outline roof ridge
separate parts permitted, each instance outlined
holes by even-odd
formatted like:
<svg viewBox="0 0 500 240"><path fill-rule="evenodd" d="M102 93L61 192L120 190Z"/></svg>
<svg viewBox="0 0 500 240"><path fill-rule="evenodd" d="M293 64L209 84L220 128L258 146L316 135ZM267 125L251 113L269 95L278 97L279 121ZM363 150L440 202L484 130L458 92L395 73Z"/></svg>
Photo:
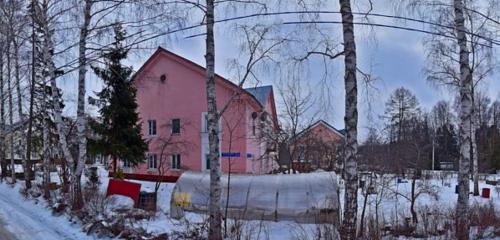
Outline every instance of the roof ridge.
<svg viewBox="0 0 500 240"><path fill-rule="evenodd" d="M132 82L139 74L139 73L143 71L145 67L154 57L156 55L162 52L165 54L172 56L181 60L195 67L199 69L206 70L206 68L199 64L187 58L180 55L161 46L158 46L158 48L149 57L142 65L133 75L132 78L131 76ZM228 83L228 84L237 89L239 88L251 98L255 101L260 108L264 108L264 105L260 103L260 101L252 94L245 89L239 86L235 83L226 78L219 74L215 73L215 77L220 79L224 82Z"/></svg>

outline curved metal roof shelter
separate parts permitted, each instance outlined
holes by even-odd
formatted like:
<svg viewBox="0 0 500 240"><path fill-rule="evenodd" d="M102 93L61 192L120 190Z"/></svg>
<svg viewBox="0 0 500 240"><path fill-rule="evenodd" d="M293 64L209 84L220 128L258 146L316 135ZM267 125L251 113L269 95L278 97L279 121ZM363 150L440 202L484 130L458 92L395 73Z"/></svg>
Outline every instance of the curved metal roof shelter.
<svg viewBox="0 0 500 240"><path fill-rule="evenodd" d="M284 175L243 175L231 174L229 189L228 188L228 175L223 175L221 179L222 187L221 209L225 210L226 204L228 209L228 218L249 220L294 221L300 223L332 223L338 225L340 216L338 182L336 174L332 172L318 172L311 173ZM171 216L178 219L184 216L184 211L208 214L209 192L209 173L184 172L178 180L173 190L171 202Z"/></svg>

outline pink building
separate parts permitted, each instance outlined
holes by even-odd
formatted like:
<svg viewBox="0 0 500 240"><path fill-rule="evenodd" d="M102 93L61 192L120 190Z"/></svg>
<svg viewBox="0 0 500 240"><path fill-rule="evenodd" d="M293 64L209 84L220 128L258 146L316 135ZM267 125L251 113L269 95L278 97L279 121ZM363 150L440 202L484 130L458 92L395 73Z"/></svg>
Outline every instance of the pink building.
<svg viewBox="0 0 500 240"><path fill-rule="evenodd" d="M343 146L345 138L345 134L344 130L339 130L322 120L319 120L302 131L293 139L289 142L288 146L280 148L280 164L283 168L287 168L291 165L292 168L301 172L308 172L319 169L332 171L332 170L336 171L340 169L340 164L343 157Z"/></svg>
<svg viewBox="0 0 500 240"><path fill-rule="evenodd" d="M209 162L206 157L208 153L208 136L205 119L207 110L205 83L205 68L160 47L145 63L137 72L133 80L137 90L137 99L139 116L142 122L142 130L145 139L149 140L149 149L145 163L132 167L125 161L121 161L121 166L129 178L156 179L163 175L165 180L175 180L184 170L204 171L210 169ZM272 86L266 86L247 89L242 89L233 83L216 74L216 87L217 105L219 110L228 105L219 123L221 130L219 136L220 140L221 164L223 172L228 172L254 174L265 174L276 168L274 147L265 141L267 135L273 133L278 127L276 111Z"/></svg>

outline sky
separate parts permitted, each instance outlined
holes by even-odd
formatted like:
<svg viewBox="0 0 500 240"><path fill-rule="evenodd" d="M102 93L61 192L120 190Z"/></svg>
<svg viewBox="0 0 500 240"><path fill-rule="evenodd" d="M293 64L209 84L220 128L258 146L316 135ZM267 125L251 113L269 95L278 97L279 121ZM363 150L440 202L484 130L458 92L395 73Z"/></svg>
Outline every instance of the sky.
<svg viewBox="0 0 500 240"><path fill-rule="evenodd" d="M379 117L384 111L385 103L392 91L400 87L408 88L415 94L423 109L430 110L435 103L440 100L452 100L454 95L427 82L423 73L426 57L423 34L394 29L380 28L373 29L355 26L358 64L363 71L369 71L376 79L368 97L361 88L359 92L360 101L359 106L359 119L360 139L364 139L367 127L382 127L383 123ZM318 104L317 109L321 112L320 117L338 129L344 128L343 117L344 111L343 57L331 62L333 71L328 72L331 89L330 99L332 103L330 109L322 109ZM238 59L243 61L238 41L233 34L228 33L228 24L218 24L215 31L216 61L216 72L221 75L231 80L232 73L228 63L231 59ZM205 50L205 40L203 36L192 38L184 38L192 33L181 32L171 37L172 41L160 45L200 65L205 66L204 54ZM318 61L312 61L309 67L308 79L304 79L312 92L321 92L320 76L323 71L323 65ZM497 99L500 95L500 86L499 75L496 73L484 81L481 88L486 91L491 99ZM155 51L155 47L131 55L129 63L137 70L148 58ZM390 0L380 0L375 3L373 13L384 13L393 14ZM271 74L261 76L262 85L271 85L275 87L279 84L275 75ZM74 102L70 93L76 91L76 85L69 83L62 83L65 90L65 97L67 101ZM93 76L88 79L89 92L99 91L100 86L100 80ZM332 35L341 39L341 25L332 25L329 29ZM375 23L401 24L388 19L372 18ZM275 96L278 110L282 107L280 96ZM338 16L328 16L324 20L341 20ZM337 6L331 5L324 8L330 10L338 10ZM73 112L75 108L70 105L65 112ZM358 6L361 10L366 6ZM274 95L279 95L276 89ZM282 26L286 28L291 26Z"/></svg>

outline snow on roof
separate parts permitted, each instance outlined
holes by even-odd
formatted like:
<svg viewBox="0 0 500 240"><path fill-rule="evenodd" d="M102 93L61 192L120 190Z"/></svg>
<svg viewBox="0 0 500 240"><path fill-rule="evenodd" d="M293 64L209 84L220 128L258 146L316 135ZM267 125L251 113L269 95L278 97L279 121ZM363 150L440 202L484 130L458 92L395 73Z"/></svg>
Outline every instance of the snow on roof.
<svg viewBox="0 0 500 240"><path fill-rule="evenodd" d="M265 106L265 105L267 102L268 97L272 90L272 86L270 85L266 85L268 86L264 86L247 88L243 89L245 90L251 94L258 100L261 105Z"/></svg>

